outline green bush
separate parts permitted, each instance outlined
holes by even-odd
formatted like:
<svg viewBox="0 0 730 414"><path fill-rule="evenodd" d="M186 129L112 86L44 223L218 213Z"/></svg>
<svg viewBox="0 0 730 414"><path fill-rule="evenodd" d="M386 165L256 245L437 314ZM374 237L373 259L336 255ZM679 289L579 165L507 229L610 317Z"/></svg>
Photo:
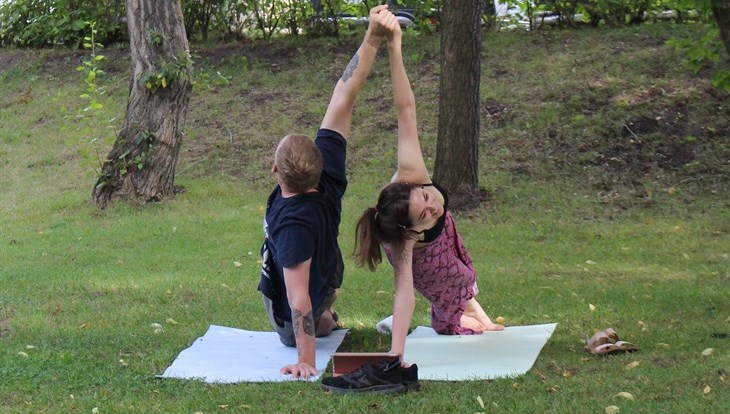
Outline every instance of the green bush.
<svg viewBox="0 0 730 414"><path fill-rule="evenodd" d="M126 36L126 25L123 21L126 3L122 0L88 0L84 1L56 0L14 0L0 6L0 46L44 47L62 44L78 49L82 44L86 22L91 21L97 21L98 39L105 44L117 42Z"/></svg>

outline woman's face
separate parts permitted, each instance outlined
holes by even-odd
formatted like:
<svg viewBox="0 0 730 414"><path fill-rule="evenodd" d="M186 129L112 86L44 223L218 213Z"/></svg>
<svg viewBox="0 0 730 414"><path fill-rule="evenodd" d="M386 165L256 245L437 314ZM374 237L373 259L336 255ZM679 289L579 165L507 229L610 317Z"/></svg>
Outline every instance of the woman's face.
<svg viewBox="0 0 730 414"><path fill-rule="evenodd" d="M421 232L434 227L439 217L444 214L443 206L431 192L423 188L418 187L411 190L409 200L409 217L413 225L411 229L417 232Z"/></svg>

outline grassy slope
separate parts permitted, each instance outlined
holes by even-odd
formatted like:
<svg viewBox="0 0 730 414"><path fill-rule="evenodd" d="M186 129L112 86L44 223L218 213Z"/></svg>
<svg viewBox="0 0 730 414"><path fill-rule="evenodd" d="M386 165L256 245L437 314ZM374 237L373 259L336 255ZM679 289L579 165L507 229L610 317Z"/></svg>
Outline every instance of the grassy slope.
<svg viewBox="0 0 730 414"><path fill-rule="evenodd" d="M667 27L647 26L637 29L490 35L484 40L481 184L491 191L491 202L459 218L459 227L479 270L480 298L491 315L504 315L510 325L559 322L558 329L529 374L517 379L469 383L426 382L422 392L394 397L324 395L315 384L241 385L223 386L153 379L186 346L213 324L268 330L255 290L263 199L272 181L267 171L277 137L294 130L312 134L318 126L332 85L356 47L357 39L197 48L196 83L177 180L187 191L173 201L149 206L117 206L101 213L88 204L95 162L83 153L107 149L124 112L128 74L125 50L108 50L107 87L111 98L97 115L80 118L82 83L74 71L81 55L52 51L3 51L0 78L0 167L0 412L128 412L601 412L610 404L632 412L721 412L729 406L727 378L717 372L728 368L727 340L729 308L727 171L728 99L708 89L704 76L692 77L676 66L677 57L661 43L672 32ZM345 252L352 248L352 223L393 171L395 126L385 59L381 59L359 102L349 153L350 188L344 202L342 241ZM343 350L387 350L388 340L371 329L390 309L393 282L385 265L373 275L349 263L348 279L337 308L351 329ZM434 37L407 40L407 64L417 95L423 147L432 162L436 136L438 46ZM639 353L603 359L591 357L582 349L580 337L611 325L642 348ZM414 324L428 325L427 305L420 297ZM635 402L614 396L621 391L633 393ZM161 323L165 330L155 335L151 323ZM93 136L103 144L88 144ZM477 395L488 405L482 410Z"/></svg>

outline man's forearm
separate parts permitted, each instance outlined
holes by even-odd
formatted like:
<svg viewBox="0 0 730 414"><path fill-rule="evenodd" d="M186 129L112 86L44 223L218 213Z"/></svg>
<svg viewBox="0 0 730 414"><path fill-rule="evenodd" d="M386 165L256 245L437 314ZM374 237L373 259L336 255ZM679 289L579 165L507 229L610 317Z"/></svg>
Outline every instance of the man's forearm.
<svg viewBox="0 0 730 414"><path fill-rule="evenodd" d="M372 70L379 46L384 38L368 33L360 47L351 59L344 71L340 79L344 83L344 88L347 94L354 97L364 85L368 77Z"/></svg>
<svg viewBox="0 0 730 414"><path fill-rule="evenodd" d="M292 307L292 321L296 342L298 358L299 363L305 362L314 367L315 365L315 324L311 308L307 311L301 311Z"/></svg>

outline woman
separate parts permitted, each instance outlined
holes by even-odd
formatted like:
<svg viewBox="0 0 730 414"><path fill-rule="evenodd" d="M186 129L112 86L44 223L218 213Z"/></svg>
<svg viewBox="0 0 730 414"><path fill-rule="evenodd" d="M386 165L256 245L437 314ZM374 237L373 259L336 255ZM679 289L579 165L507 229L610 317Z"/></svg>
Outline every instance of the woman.
<svg viewBox="0 0 730 414"><path fill-rule="evenodd" d="M460 335L502 330L503 326L492 322L475 299L477 290L472 262L456 230L452 215L448 210L448 196L445 190L431 180L425 164L418 139L415 100L403 63L402 50L402 33L398 27L389 40L388 46L395 104L398 114L398 160L397 171L390 183L381 192L376 205L367 209L357 223L356 232L355 258L360 266L367 266L372 271L382 260L380 246L382 245L395 273L395 297L393 310L392 343L391 352L403 356L405 343L415 304L414 287L431 302L431 319L434 330L441 334Z"/></svg>

